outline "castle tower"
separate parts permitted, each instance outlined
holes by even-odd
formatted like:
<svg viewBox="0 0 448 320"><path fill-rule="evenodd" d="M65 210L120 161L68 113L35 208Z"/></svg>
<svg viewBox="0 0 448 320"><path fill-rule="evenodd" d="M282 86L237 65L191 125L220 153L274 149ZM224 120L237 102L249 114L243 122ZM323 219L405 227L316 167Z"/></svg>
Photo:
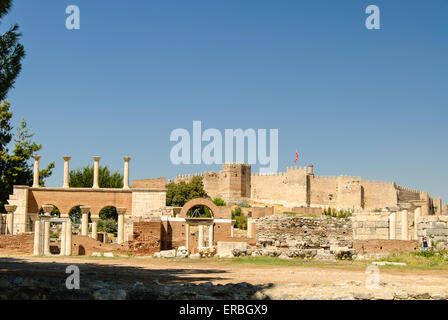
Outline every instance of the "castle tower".
<svg viewBox="0 0 448 320"><path fill-rule="evenodd" d="M221 179L221 184L222 196L226 202L231 203L238 203L246 201L250 198L251 188L251 166L247 164L233 163L224 163L220 175Z"/></svg>

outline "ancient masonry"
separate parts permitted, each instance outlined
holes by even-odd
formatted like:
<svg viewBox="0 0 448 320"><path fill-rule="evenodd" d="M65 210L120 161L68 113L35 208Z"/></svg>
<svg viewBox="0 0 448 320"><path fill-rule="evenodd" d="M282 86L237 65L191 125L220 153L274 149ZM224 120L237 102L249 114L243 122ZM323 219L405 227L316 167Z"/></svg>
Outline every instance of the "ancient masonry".
<svg viewBox="0 0 448 320"><path fill-rule="evenodd" d="M61 255L71 255L73 233L99 240L101 235L97 231L100 211L105 207L114 206L118 213L118 231L116 243L123 246L127 242L133 253L150 254L160 251L172 256L193 254L210 255L216 247L219 254L246 254L253 249L252 254L311 257L350 256L353 252L351 240L385 239L392 240L419 240L425 235L437 242L448 242L448 206L442 206L440 198L432 198L426 193L398 186L394 183L375 182L363 180L359 177L323 177L315 176L311 165L306 168L288 168L286 172L269 175L252 174L248 164L224 164L221 172L206 172L202 175L205 189L211 197L222 197L229 203L248 202L252 205L248 213L248 228L245 234L235 234L230 206L219 207L207 198L192 199L181 208L166 206L166 178L135 180L129 185L129 157L124 157L124 174L123 189L99 188L99 157L94 157L94 177L92 188L69 188L69 156L64 156L64 176L62 187L39 187L39 156L35 156L33 186L15 186L6 206L7 214L0 215L0 234L19 234L34 231L34 255L50 255L50 226L60 225L59 243ZM275 215L273 204L281 204L288 208L284 210L307 215L321 215L323 208L352 209L353 217L343 219L325 217L317 218L293 218ZM80 206L82 216L80 226L75 228L69 218L70 209ZM196 217L189 214L198 206L209 207L212 217ZM50 213L55 206L60 210L60 217L51 217ZM174 182L188 181L194 176L178 176Z"/></svg>
<svg viewBox="0 0 448 320"><path fill-rule="evenodd" d="M434 214L441 214L443 209L441 199L429 197L429 193L398 186L393 182L384 182L364 180L360 177L344 176L318 176L313 174L313 166L303 167L289 167L283 172L265 175L251 173L250 165L245 164L225 163L220 172L213 172L207 171L202 174L205 191L212 197L221 197L229 203L236 203L252 201L264 204L279 204L288 207L313 207L345 209L362 209L371 210L388 207L394 207L404 203L413 203L422 207L423 215ZM176 177L174 182L190 181L194 175L182 175ZM447 212L447 206L443 206Z"/></svg>

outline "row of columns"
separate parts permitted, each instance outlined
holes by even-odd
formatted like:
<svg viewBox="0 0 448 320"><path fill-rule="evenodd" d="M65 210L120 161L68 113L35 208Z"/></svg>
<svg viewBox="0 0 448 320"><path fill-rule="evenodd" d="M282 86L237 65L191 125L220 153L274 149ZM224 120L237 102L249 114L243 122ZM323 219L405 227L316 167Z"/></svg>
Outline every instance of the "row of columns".
<svg viewBox="0 0 448 320"><path fill-rule="evenodd" d="M117 244L122 244L124 241L124 216L126 212L127 208L123 207L117 207L118 219ZM80 207L82 215L81 222L81 236L88 236L88 215L90 211L90 206L82 206ZM98 239L97 226L98 221L100 216L91 216L92 224L92 230L91 237L96 240Z"/></svg>
<svg viewBox="0 0 448 320"><path fill-rule="evenodd" d="M34 161L33 183L32 187L36 188L40 186L39 181L39 163L41 156L37 155L33 155ZM123 189L129 189L129 163L131 158L127 156L123 157L124 163L123 185ZM63 156L64 165L63 188L69 188L69 161L71 158L71 156ZM94 156L94 179L92 188L99 188L99 162L101 158L98 156Z"/></svg>
<svg viewBox="0 0 448 320"><path fill-rule="evenodd" d="M200 249L206 247L205 242L204 236L205 226L207 225L199 224L198 229L198 249ZM214 238L214 225L209 223L208 228L208 247L212 247L213 246ZM186 240L185 245L186 249L189 250L190 240L190 224L187 222L185 225L185 236Z"/></svg>
<svg viewBox="0 0 448 320"><path fill-rule="evenodd" d="M34 242L33 255L51 255L50 246L50 226L51 222L48 216L48 219L43 219L35 221ZM69 218L67 221L62 222L60 237L61 239L61 246L60 255L65 256L70 256L72 253L72 223ZM43 228L43 236L41 233Z"/></svg>

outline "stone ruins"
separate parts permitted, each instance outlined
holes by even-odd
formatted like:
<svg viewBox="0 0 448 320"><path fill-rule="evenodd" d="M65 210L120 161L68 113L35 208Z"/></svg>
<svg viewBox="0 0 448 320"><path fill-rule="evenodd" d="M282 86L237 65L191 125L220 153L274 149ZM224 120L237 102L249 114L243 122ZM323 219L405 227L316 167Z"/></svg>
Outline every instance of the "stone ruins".
<svg viewBox="0 0 448 320"><path fill-rule="evenodd" d="M349 258L353 253L353 241L378 239L414 241L428 235L435 241L448 242L448 207L442 205L441 199L430 197L428 193L398 186L393 182L377 182L349 176L323 177L314 175L313 166L289 168L285 172L268 175L252 174L249 164L224 163L221 172L204 172L202 176L205 190L211 198L220 197L230 204L245 203L247 207L248 227L246 232L235 234L230 206L219 207L207 198L192 199L181 208L166 206L166 178L135 180L129 185L129 169L130 157L124 157L124 180L122 189L99 188L99 156L94 157L94 177L92 188L69 188L69 166L70 156L64 156L64 175L62 187L39 187L39 156L35 156L33 186L16 186L5 207L8 213L0 217L0 234L34 233L34 255L51 255L49 247L50 226L60 225L60 233L58 237L59 255L72 255L72 237L74 227L69 217L70 210L80 205L82 215L79 235L103 241L105 237L99 237L98 228L99 214L104 207L114 206L118 213L118 230L115 243L122 245L127 244L132 252L146 255L194 257L210 256L216 253L221 256L248 255L266 255L286 257L327 258ZM341 219L322 215L323 210L329 208L340 210L350 210L351 216ZM190 216L191 209L202 206L210 208L211 217ZM194 175L177 176L173 182L190 181ZM279 204L283 211L296 213L300 216L278 215ZM52 217L50 213L54 207L59 209L61 217Z"/></svg>

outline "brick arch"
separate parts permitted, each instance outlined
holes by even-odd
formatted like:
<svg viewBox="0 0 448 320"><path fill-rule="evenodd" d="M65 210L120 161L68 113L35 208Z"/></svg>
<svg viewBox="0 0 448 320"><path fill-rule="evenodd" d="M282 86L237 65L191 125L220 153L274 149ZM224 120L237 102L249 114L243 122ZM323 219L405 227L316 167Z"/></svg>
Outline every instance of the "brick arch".
<svg viewBox="0 0 448 320"><path fill-rule="evenodd" d="M106 189L94 190L96 189L73 188L69 189L55 188L41 188L29 190L28 197L27 211L31 213L35 213L45 204L51 204L57 207L61 211L61 216L68 215L72 208L79 205L89 206L91 215L94 216L99 215L100 210L107 206L120 207L127 207L126 216L132 213L132 193L129 191Z"/></svg>
<svg viewBox="0 0 448 320"><path fill-rule="evenodd" d="M209 208L212 214L212 217L215 218L219 211L219 208L211 201L207 199L203 198L197 198L189 201L183 206L179 215L179 217L185 218L187 215L188 211L192 208L196 206L204 206Z"/></svg>
<svg viewBox="0 0 448 320"><path fill-rule="evenodd" d="M215 219L231 219L231 211L230 207L222 206L216 206L213 202L208 199L202 198L197 198L189 201L183 206L179 214L179 217L184 218L185 218L187 214L190 209L196 206L205 206L209 208L211 210L212 216Z"/></svg>

